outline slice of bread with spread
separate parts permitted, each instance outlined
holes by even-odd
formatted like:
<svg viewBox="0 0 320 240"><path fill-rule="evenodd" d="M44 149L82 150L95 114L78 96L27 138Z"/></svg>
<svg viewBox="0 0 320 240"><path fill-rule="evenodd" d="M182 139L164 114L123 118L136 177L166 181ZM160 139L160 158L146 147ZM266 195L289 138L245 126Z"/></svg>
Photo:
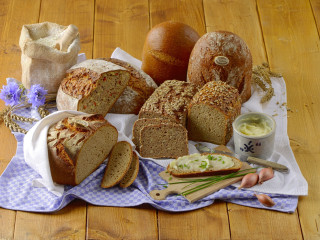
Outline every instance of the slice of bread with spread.
<svg viewBox="0 0 320 240"><path fill-rule="evenodd" d="M183 156L171 161L167 168L167 170L172 176L184 178L191 177L211 176L216 175L224 175L239 171L242 166L242 162L238 159L234 157L223 154L213 153L197 153L189 155Z"/></svg>

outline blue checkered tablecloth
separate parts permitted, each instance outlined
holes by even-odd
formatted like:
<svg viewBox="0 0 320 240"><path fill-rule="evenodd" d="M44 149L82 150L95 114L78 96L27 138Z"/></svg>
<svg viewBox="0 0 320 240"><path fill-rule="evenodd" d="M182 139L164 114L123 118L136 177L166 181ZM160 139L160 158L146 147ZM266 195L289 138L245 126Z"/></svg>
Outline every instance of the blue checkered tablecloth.
<svg viewBox="0 0 320 240"><path fill-rule="evenodd" d="M189 211L211 205L217 199L241 205L258 208L262 208L291 213L295 211L298 201L298 196L290 196L274 194L267 194L273 199L276 204L270 208L265 207L257 200L252 191L242 190L238 190L234 187L230 186L193 203L189 203L184 197L175 195L168 196L166 200L159 201L152 199L148 193L152 190L162 188L161 184L165 182L158 174L165 169L152 161L141 159L139 173L135 181L130 187L123 189L117 186L107 189L100 188L100 184L105 168L105 164L103 164L79 185L74 187L66 186L64 194L60 197L48 192L46 188L38 188L32 186L32 181L40 176L25 163L23 155L23 142L24 134L18 133L14 133L17 140L17 151L0 178L0 207L14 210L18 210L34 212L51 212L60 210L75 199L81 199L94 205L105 206L132 207L147 203L160 210L175 212ZM25 116L30 116L31 109L23 109L16 113ZM23 123L21 125L27 129L32 125Z"/></svg>

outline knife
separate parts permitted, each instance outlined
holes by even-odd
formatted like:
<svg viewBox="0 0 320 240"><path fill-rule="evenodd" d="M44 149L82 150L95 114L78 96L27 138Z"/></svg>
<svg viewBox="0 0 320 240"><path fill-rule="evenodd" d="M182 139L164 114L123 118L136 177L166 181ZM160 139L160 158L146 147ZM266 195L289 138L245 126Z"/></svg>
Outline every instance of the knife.
<svg viewBox="0 0 320 240"><path fill-rule="evenodd" d="M270 167L280 172L288 172L289 170L287 167L281 164L273 162L250 156L248 157L242 156L244 157L240 157L241 161L245 161L251 163L266 167ZM225 151L218 148L223 146L220 147L219 145L216 149L211 149L201 144L197 143L195 146L199 152L204 153L204 152L209 153L218 153L225 154L230 156L235 157L239 159L238 155L233 153L230 151ZM226 148L224 145L223 148Z"/></svg>

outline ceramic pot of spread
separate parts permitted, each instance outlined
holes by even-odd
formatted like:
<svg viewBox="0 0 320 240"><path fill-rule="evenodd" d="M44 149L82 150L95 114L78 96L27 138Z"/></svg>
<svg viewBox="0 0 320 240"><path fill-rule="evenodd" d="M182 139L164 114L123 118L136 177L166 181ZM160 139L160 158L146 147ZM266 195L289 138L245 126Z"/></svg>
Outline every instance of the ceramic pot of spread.
<svg viewBox="0 0 320 240"><path fill-rule="evenodd" d="M274 140L275 136L276 124L275 120L270 116L266 114L262 113L254 112L242 114L237 117L233 123L234 145L235 149L235 153L241 157L247 157L251 156L265 159L269 158L272 154L274 150Z"/></svg>

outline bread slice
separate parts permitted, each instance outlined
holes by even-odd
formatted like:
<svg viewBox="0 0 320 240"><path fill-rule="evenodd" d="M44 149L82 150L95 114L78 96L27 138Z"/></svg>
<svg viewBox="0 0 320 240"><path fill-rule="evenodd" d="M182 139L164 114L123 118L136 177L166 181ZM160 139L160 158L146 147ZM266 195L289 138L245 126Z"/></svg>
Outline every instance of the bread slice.
<svg viewBox="0 0 320 240"><path fill-rule="evenodd" d="M142 157L159 158L176 158L180 156L188 155L188 145L187 132L186 128L179 124L171 123L166 124L150 124L142 128L140 132L140 154Z"/></svg>
<svg viewBox="0 0 320 240"><path fill-rule="evenodd" d="M199 177L203 176L224 175L239 171L242 166L242 162L238 159L234 157L228 155L215 153L196 153L186 156L180 157L174 160L168 165L167 170L170 174L176 177L186 178L187 177Z"/></svg>
<svg viewBox="0 0 320 240"><path fill-rule="evenodd" d="M166 119L154 118L142 118L137 120L136 120L133 126L132 135L132 140L135 145L136 145L136 148L139 152L140 142L140 132L142 128L148 125L152 124L171 123L173 122L171 121Z"/></svg>
<svg viewBox="0 0 320 240"><path fill-rule="evenodd" d="M116 143L111 152L105 171L101 184L102 189L103 188L109 188L114 186L120 182L123 178L129 169L130 165L132 161L132 154L133 156L132 148L131 144L125 141L121 141L117 143Z"/></svg>
<svg viewBox="0 0 320 240"><path fill-rule="evenodd" d="M119 185L120 185L120 187L124 188L128 187L133 183L137 176L139 171L139 158L135 151L134 153L133 151L133 155L131 164L129 169L124 177L121 181Z"/></svg>

